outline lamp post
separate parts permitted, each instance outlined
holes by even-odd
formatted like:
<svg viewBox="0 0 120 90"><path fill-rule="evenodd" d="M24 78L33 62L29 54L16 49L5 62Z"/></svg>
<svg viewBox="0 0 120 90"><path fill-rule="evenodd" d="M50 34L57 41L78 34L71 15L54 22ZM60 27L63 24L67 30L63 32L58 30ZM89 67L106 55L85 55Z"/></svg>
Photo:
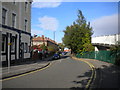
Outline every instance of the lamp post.
<svg viewBox="0 0 120 90"><path fill-rule="evenodd" d="M54 39L54 43L55 41L56 36L55 38L55 36L56 32L62 32L64 31L54 31L53 33ZM54 46L54 48L55 48L55 47Z"/></svg>
<svg viewBox="0 0 120 90"><path fill-rule="evenodd" d="M54 40L55 41L55 33L56 33L56 31L53 32ZM59 31L59 32L63 32L63 31ZM57 32L58 32L58 31Z"/></svg>

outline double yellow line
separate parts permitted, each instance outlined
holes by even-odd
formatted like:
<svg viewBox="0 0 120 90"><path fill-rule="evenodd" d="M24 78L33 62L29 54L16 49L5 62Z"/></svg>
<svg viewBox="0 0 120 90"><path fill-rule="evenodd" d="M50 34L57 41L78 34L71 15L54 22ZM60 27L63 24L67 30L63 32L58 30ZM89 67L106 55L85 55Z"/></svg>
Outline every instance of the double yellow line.
<svg viewBox="0 0 120 90"><path fill-rule="evenodd" d="M88 62L84 60L74 57L71 58L82 61L89 65L90 69L91 67L92 72L91 76L86 86L84 87L87 89L89 89L92 82L95 80L96 76L95 66ZM53 62L52 63L48 63L50 64L45 67L34 71L32 71L28 73L23 74L16 76L8 78L7 78L0 80L0 81L4 81L13 79L24 76L30 74L40 71L41 71L49 67L50 67Z"/></svg>
<svg viewBox="0 0 120 90"><path fill-rule="evenodd" d="M95 66L87 61L85 61L85 60L74 57L71 58L82 61L89 65L90 69L91 67L92 72L91 76L86 86L84 87L87 89L89 89L91 84L92 84L93 81L95 81L96 75L96 73Z"/></svg>

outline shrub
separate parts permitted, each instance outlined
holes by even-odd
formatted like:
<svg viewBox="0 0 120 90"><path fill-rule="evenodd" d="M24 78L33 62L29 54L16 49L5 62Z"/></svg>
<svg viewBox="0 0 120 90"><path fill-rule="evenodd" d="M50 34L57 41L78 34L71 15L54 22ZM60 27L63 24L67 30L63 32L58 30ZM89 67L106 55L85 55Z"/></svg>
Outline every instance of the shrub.
<svg viewBox="0 0 120 90"><path fill-rule="evenodd" d="M110 48L110 50L111 50L113 55L115 55L115 64L120 66L120 45L116 45Z"/></svg>

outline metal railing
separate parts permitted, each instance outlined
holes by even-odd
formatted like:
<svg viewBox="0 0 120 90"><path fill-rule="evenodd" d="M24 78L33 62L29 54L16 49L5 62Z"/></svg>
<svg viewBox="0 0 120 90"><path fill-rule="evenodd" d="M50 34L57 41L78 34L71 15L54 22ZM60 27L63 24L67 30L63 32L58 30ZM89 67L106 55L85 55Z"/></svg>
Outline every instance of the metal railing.
<svg viewBox="0 0 120 90"><path fill-rule="evenodd" d="M120 51L116 53L115 53L111 51L92 51L90 52L84 52L81 54L76 54L76 57L79 58L85 58L94 59L102 61L107 62L114 64L115 64L115 60L116 60L118 54L119 56L120 52Z"/></svg>

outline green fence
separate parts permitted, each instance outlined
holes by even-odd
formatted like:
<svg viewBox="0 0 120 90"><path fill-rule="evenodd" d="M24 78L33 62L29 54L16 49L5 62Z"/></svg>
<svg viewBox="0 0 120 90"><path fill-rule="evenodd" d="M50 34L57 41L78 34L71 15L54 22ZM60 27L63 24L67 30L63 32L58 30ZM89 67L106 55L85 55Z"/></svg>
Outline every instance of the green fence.
<svg viewBox="0 0 120 90"><path fill-rule="evenodd" d="M107 62L114 64L115 64L115 61L117 53L114 53L110 51L94 51L90 52L85 52L81 55L82 54L76 54L76 57L81 58L85 58L94 59Z"/></svg>

